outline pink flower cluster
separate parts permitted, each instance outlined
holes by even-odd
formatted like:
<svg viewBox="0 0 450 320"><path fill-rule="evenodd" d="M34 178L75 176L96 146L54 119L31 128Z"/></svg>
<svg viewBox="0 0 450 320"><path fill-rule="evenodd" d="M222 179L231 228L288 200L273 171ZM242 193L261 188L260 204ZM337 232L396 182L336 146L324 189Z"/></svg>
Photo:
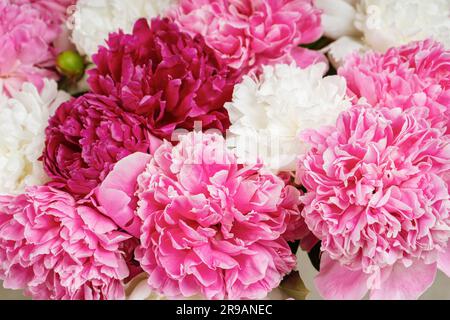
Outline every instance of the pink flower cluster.
<svg viewBox="0 0 450 320"><path fill-rule="evenodd" d="M75 1L71 0L51 1L47 0L1 0L0 5L0 90L9 96L12 92L20 90L24 82L31 82L40 90L43 86L43 78L50 78L55 79L59 77L55 70L55 57L57 50L55 43L62 31L62 24L64 20L66 8ZM50 14L49 9L56 10L54 14Z"/></svg>
<svg viewBox="0 0 450 320"><path fill-rule="evenodd" d="M94 207L76 203L73 197L66 193L49 187L32 187L23 196L0 196L0 278L4 280L4 286L13 289L24 289L26 294L36 299L87 299L124 299L124 290L122 280L128 276L129 271L121 252L121 247L130 236L120 231L112 221L98 212Z"/></svg>
<svg viewBox="0 0 450 320"><path fill-rule="evenodd" d="M313 61L327 61L324 57L317 52L307 50L297 47L301 44L311 43L319 39L323 33L321 23L320 11L313 4L313 0L281 0L277 1L251 0L181 0L169 15L182 29L193 35L200 34L204 36L207 44L216 51L220 58L233 68L239 70L244 74L256 69L265 64L298 62L299 66L305 66Z"/></svg>
<svg viewBox="0 0 450 320"><path fill-rule="evenodd" d="M152 289L171 298L198 295L213 299L226 298L264 298L295 266L295 260L287 241L294 241L309 233L300 214L300 191L261 167L245 168L238 165L235 156L225 149L223 136L191 134L176 146L160 139L171 139L175 129L193 130L195 121L201 121L204 130L210 128L223 132L229 127L229 118L223 104L230 100L234 86L240 74L207 45L202 35L189 35L168 19L156 18L149 23L143 19L137 21L132 34L120 32L111 34L106 47L101 47L93 59L96 65L89 73L90 92L61 105L50 120L46 133L46 143L42 159L47 173L52 180L49 184L53 190L64 190L74 198L73 209L77 213L78 202L96 209L99 219L109 218L121 230L133 237L122 244L120 255L132 276L143 270L149 274L149 284ZM197 163L184 156L197 147L222 151L220 159L195 152ZM74 294L63 298L81 298ZM314 239L303 246L313 246ZM30 294L38 297L38 289ZM126 281L125 274L119 280Z"/></svg>
<svg viewBox="0 0 450 320"><path fill-rule="evenodd" d="M447 244L450 237L450 199L447 186L441 175L450 169L450 143L443 138L439 130L431 128L421 109L411 109L405 112L399 108L375 110L362 106L343 113L337 123L336 127L321 131L304 133L304 138L312 145L312 149L304 159L302 181L305 187L310 191L303 199L305 206L303 213L306 222L315 235L322 240L322 250L342 268L346 267L351 275L368 278L357 285L350 283L338 293L347 298L362 298L367 290L372 289L372 298L409 298L418 296L431 285L440 253L448 249ZM403 286L394 290L386 290L386 286L392 285L390 274L394 268L406 269L412 265L418 273L419 267L427 270L427 277L423 279L411 272L404 276L414 278L415 286ZM336 282L348 280L336 277L333 271L323 272L317 283L323 295L328 298L334 298Z"/></svg>
<svg viewBox="0 0 450 320"><path fill-rule="evenodd" d="M299 138L310 147L300 156L296 172L273 173L261 163L244 165L230 146L234 141L226 135L232 121L224 105L235 98L245 106L269 104L287 119L273 127L278 138L303 115L295 113L318 111L294 107L304 102L303 91L285 90L295 98L280 101L273 91L283 91L269 65L291 63L292 72L318 62L328 62L320 51L307 50L305 44L323 45L321 14L312 0L180 0L162 17L136 20L131 34L116 29L92 58L94 65L88 73L89 89L48 112L34 107L51 99L45 89L39 97L45 78L58 79L54 60L65 37L63 24L75 0L0 0L0 113L18 121L14 132L0 140L1 168L17 153L43 148L29 164L16 163L21 176L20 166L41 169L43 185L27 187L21 195L0 195L0 279L6 288L22 290L34 299L124 299L128 281L146 276L147 290L170 299L197 297L209 299L263 299L281 284L284 278L296 269L296 245L307 251L321 243L320 271L315 282L321 296L331 299L360 299L369 294L372 299L416 299L432 285L438 269L450 276L450 52L431 38L379 53L353 54L337 72L347 80L347 97L339 96L339 102L328 101L332 109L346 97L352 100L351 108L342 112L335 125L302 132ZM83 59L71 51L57 58L66 62L68 69L84 69ZM280 118L277 113L266 117L255 112L244 121L265 122ZM35 94L15 94L27 81L36 86ZM316 82L307 80L310 72L305 72L305 82L315 90ZM254 77L263 69L268 71L260 82ZM343 84L336 76L322 80ZM286 117L284 105L293 103ZM64 86L70 86L73 79L65 79ZM244 78L244 86L235 86ZM196 130L199 122L204 132Z"/></svg>
<svg viewBox="0 0 450 320"><path fill-rule="evenodd" d="M226 149L224 137L213 134L192 133L183 137L178 145L174 147L167 142L163 143L152 156L137 153L119 162L113 171L98 190L99 205L120 225L127 226L131 233L140 235L140 244L136 251L136 258L149 276L148 283L153 290L167 297L189 297L197 295L211 299L251 299L262 298L279 285L284 275L288 274L295 267L295 259L284 237L288 224L299 218L299 192L294 187L286 186L281 179L259 167L250 168L239 166L234 155Z"/></svg>
<svg viewBox="0 0 450 320"><path fill-rule="evenodd" d="M361 56L354 55L338 73L347 78L350 96L356 98L353 108L341 114L335 126L302 133L302 138L310 144L311 150L301 159L297 173L298 179L308 191L301 199L305 206L302 214L308 227L321 242L322 255L320 272L315 284L323 297L331 299L362 299L369 290L371 299L417 299L432 285L438 268L450 276L450 198L449 194L450 142L448 131L450 68L450 55L440 44L427 40L388 50L387 54L371 53Z"/></svg>

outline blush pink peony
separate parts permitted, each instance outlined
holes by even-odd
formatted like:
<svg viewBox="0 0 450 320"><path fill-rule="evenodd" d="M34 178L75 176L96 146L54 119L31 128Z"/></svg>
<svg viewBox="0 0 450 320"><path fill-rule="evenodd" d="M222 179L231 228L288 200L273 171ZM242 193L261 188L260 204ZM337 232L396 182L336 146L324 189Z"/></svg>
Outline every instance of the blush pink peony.
<svg viewBox="0 0 450 320"><path fill-rule="evenodd" d="M25 294L36 299L75 300L124 299L124 290L122 280L128 276L129 271L121 251L122 244L131 237L119 231L115 224L92 207L79 204L67 193L48 187L31 187L24 194L16 197L8 196L0 196L0 277L5 288L14 289L24 289Z"/></svg>
<svg viewBox="0 0 450 320"><path fill-rule="evenodd" d="M74 9L74 5L76 4L77 0L14 0L13 2L16 4L25 5L29 5L39 10L42 16L47 23L49 25L53 27L58 28L66 21L67 17L71 14Z"/></svg>
<svg viewBox="0 0 450 320"><path fill-rule="evenodd" d="M137 153L119 162L110 175L116 178L104 180L108 187L98 189L99 205L116 209L111 211L136 212L141 221L140 232L140 245L136 250L136 258L147 273L149 287L159 294L172 298L199 296L209 299L254 299L266 297L295 266L295 259L284 236L290 223L295 223L299 218L300 193L293 187L285 185L283 180L258 166L249 168L238 165L235 156L227 150L222 136L213 134L192 133L181 138L181 142L174 148L169 142L163 143L152 156ZM144 168L139 176L126 168ZM129 184L134 179L131 190L120 183ZM128 219L130 227L135 223L130 214ZM119 195L107 198L110 194ZM136 200L129 199L136 196Z"/></svg>
<svg viewBox="0 0 450 320"><path fill-rule="evenodd" d="M203 38L199 35L194 38L180 31L178 27L167 19L155 18L149 23L144 19L137 21L132 34L117 33L110 35L107 47L101 47L98 53L93 57L96 67L90 71L89 84L95 93L117 97L125 110L140 116L147 122L148 128L155 136L169 140L174 130L180 128L190 130L194 128L194 122L201 121L204 129L215 128L225 132L229 125L228 115L224 107L224 103L231 100L235 79L230 69L217 58L213 50L206 46Z"/></svg>
<svg viewBox="0 0 450 320"><path fill-rule="evenodd" d="M76 197L82 197L88 194L97 187L100 182L106 177L117 161L137 151L151 152L153 144L159 145L159 141L150 134L142 120L135 115L126 112L120 107L115 99L92 94L87 94L61 105L50 120L46 133L46 141L43 156L44 167L47 173L53 180L52 184L68 191Z"/></svg>
<svg viewBox="0 0 450 320"><path fill-rule="evenodd" d="M323 59L318 52L310 52L306 50L296 50L298 45L311 43L319 39L322 33L320 10L315 7L312 0L256 0L182 0L168 15L183 29L193 35L200 34L204 36L207 44L216 51L220 58L233 68L245 73L260 67L265 64L299 62L299 65L305 65L304 59L308 61L312 60L317 62Z"/></svg>
<svg viewBox="0 0 450 320"><path fill-rule="evenodd" d="M417 106L426 106L429 110L428 117L433 126L447 128L447 132L450 132L450 51L446 51L443 45L432 40L418 41L401 47L388 50L385 54L370 52L362 56L356 54L350 57L338 73L347 79L349 95L354 98L356 104L361 97L376 107L401 108L405 110Z"/></svg>
<svg viewBox="0 0 450 320"><path fill-rule="evenodd" d="M44 85L44 78L56 79L58 76L55 69L55 56L57 52L55 44L62 30L61 25L64 19L64 15L53 12L50 16L48 9L58 7L61 11L73 1L23 0L14 1L10 0L1 0L0 5L0 91L9 96L12 91L19 91L24 82L31 82L40 90Z"/></svg>
<svg viewBox="0 0 450 320"><path fill-rule="evenodd" d="M432 284L438 266L450 275L450 247L448 243L450 236L450 198L444 177L450 170L450 143L442 134L441 129L432 128L427 120L428 108L412 108L405 111L399 108L388 109L384 108L376 109L369 106L357 106L341 115L335 128L331 127L316 131L304 132L303 137L311 144L311 151L303 158L299 170L299 178L309 193L302 197L305 207L302 213L309 228L322 242L322 264L320 273L316 280L317 289L327 299L361 299L369 290L373 299L416 299Z"/></svg>

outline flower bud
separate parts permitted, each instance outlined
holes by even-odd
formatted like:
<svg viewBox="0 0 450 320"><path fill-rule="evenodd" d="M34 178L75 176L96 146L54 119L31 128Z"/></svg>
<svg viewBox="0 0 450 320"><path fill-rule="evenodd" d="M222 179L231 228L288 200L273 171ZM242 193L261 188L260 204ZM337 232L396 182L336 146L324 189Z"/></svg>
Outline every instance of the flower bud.
<svg viewBox="0 0 450 320"><path fill-rule="evenodd" d="M58 55L57 60L57 67L60 73L70 78L75 78L77 79L82 77L84 73L85 69L84 59L80 55L79 53L71 50L67 50L69 51L65 51Z"/></svg>

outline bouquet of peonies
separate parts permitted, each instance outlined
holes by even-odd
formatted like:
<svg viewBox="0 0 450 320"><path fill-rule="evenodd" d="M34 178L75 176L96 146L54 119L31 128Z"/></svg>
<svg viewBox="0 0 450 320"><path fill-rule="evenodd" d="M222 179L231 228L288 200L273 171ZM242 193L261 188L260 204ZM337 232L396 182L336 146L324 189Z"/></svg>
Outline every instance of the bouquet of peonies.
<svg viewBox="0 0 450 320"><path fill-rule="evenodd" d="M317 291L326 299L394 299L417 299L433 284L438 269L450 275L450 0L52 0L0 0L0 278L5 288L20 290L35 299L267 299L276 297L277 289L283 298L304 298L306 290L298 273L305 267L297 256L306 251L319 271L314 283Z"/></svg>

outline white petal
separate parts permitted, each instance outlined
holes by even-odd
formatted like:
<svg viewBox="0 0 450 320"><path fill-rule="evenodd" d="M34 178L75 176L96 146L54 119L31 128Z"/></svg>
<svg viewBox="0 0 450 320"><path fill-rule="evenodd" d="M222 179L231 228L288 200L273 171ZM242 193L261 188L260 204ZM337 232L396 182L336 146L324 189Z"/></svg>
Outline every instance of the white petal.
<svg viewBox="0 0 450 320"><path fill-rule="evenodd" d="M326 49L329 58L332 65L337 69L342 66L345 61L345 58L349 55L355 52L359 52L361 53L367 50L363 42L355 38L349 37L342 37L330 44Z"/></svg>
<svg viewBox="0 0 450 320"><path fill-rule="evenodd" d="M24 83L21 91L14 92L11 98L6 97L0 92L0 194L20 194L26 187L45 183L48 178L44 172L41 161L38 161L44 148L45 132L49 119L60 104L71 98L67 93L57 90L57 83L52 80L45 80L41 94L32 83Z"/></svg>
<svg viewBox="0 0 450 320"><path fill-rule="evenodd" d="M356 6L357 11L355 17L355 26L363 33L363 37L368 46L377 51L384 52L389 48L406 44L415 41L423 40L427 38L432 38L443 43L450 50L450 0L432 0L428 1L418 0L361 0Z"/></svg>
<svg viewBox="0 0 450 320"><path fill-rule="evenodd" d="M74 26L73 25L72 39L78 49L82 54L86 54L90 59L98 50L99 46L104 45L110 33L115 32L121 29L129 34L132 30L135 22L140 18L144 18L151 19L163 13L172 5L177 1L175 0L135 0L131 1L115 0L79 0L76 6L76 10L73 16Z"/></svg>
<svg viewBox="0 0 450 320"><path fill-rule="evenodd" d="M334 39L344 36L354 36L358 34L358 30L354 27L355 12L355 8L349 2L342 0L314 0L317 7L323 10L322 20L322 24L324 28L324 32L327 37Z"/></svg>

